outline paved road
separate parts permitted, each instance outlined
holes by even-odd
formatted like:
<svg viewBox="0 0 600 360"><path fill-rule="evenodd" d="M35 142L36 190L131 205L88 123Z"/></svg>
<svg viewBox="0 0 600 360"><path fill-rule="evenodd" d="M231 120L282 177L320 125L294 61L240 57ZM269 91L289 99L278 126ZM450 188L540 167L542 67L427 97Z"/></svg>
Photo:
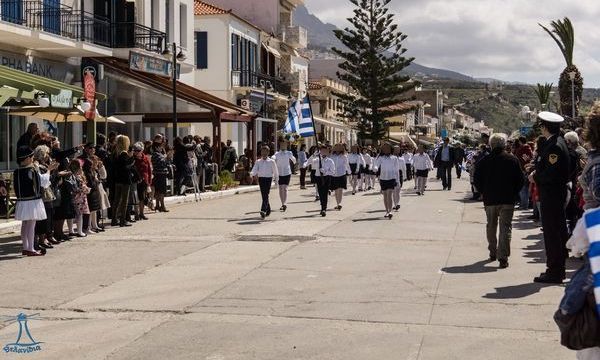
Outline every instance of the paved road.
<svg viewBox="0 0 600 360"><path fill-rule="evenodd" d="M510 269L499 270L496 263L488 264L481 204L463 201L468 194L468 182L463 179L456 182L452 192L440 191L441 183L433 181L425 197L416 197L409 188L403 196L402 207L392 220L384 220L380 195L374 192L345 197L343 211L331 211L322 219L310 191L292 190L287 214L276 212L264 223L258 216L259 193L178 206L167 214L150 215L150 220L129 229L115 229L99 235L62 244L46 257L22 259L12 255L20 246L8 237L0 242L1 278L0 315L7 319L21 312L41 314L28 322L32 337L41 342L42 351L18 358L61 359L197 359L209 360L250 359L266 360L297 359L405 359L409 360L456 359L572 359L575 355L560 347L552 316L564 288L532 284L531 279L545 269L539 228L524 219L530 214L517 212ZM0 346L15 341L18 330L17 322L0 324ZM0 358L14 358L18 355L0 352ZM274 192L273 207L280 207Z"/></svg>

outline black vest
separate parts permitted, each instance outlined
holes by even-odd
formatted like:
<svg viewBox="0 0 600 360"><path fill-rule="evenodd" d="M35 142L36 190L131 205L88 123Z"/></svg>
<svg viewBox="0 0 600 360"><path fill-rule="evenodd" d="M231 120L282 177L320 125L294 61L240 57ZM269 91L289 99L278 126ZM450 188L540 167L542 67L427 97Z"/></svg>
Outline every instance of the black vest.
<svg viewBox="0 0 600 360"><path fill-rule="evenodd" d="M40 199L41 195L40 176L36 169L32 166L28 167L18 168L14 170L13 181L14 190L18 201L23 201Z"/></svg>

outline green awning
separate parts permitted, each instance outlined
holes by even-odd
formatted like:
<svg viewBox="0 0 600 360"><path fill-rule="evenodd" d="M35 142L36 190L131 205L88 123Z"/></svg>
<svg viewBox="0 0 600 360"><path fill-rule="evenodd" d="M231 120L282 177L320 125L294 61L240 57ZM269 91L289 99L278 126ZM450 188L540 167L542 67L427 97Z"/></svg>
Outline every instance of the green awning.
<svg viewBox="0 0 600 360"><path fill-rule="evenodd" d="M12 97L18 97L26 99L34 99L36 92L43 92L49 95L58 95L63 90L71 90L74 98L82 98L84 92L83 88L71 85L58 81L46 78L10 68L6 66L0 65L0 106L2 106L6 101ZM96 100L103 100L107 97L104 94L96 92Z"/></svg>

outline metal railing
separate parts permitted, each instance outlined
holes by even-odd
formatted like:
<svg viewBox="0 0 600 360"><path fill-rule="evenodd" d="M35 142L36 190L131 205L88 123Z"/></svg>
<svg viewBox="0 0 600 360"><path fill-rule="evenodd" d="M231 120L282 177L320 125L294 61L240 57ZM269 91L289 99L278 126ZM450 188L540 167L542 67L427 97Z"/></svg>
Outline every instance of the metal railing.
<svg viewBox="0 0 600 360"><path fill-rule="evenodd" d="M139 48L160 53L165 45L166 33L135 23L111 23L109 19L95 15L89 12L74 9L67 5L36 0L0 0L0 21L11 23L81 41L89 42L103 46L117 48Z"/></svg>
<svg viewBox="0 0 600 360"><path fill-rule="evenodd" d="M165 45L166 35L165 33L137 23L129 22L122 22L118 23L113 23L112 26L113 40L112 47L117 48L139 48L155 52L161 52Z"/></svg>
<svg viewBox="0 0 600 360"><path fill-rule="evenodd" d="M250 70L231 70L231 79L232 87L250 87L258 89L263 89L265 83L270 84L270 88L276 92L285 96L289 96L291 93L291 86L282 79L258 72Z"/></svg>

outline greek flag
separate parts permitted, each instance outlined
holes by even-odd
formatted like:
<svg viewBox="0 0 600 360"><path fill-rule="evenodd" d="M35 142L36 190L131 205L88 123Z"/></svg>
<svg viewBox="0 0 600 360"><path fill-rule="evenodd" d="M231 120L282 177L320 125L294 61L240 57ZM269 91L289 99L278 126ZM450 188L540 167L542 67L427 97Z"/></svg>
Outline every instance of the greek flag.
<svg viewBox="0 0 600 360"><path fill-rule="evenodd" d="M594 278L594 293L599 314L600 312L600 209L597 209L586 212L585 216L585 221L586 229L590 245L588 252L591 268Z"/></svg>
<svg viewBox="0 0 600 360"><path fill-rule="evenodd" d="M301 108L301 102L295 99L288 110L288 117L283 129L284 133L288 134L293 133L298 133L299 125L299 116Z"/></svg>
<svg viewBox="0 0 600 360"><path fill-rule="evenodd" d="M303 137L309 137L315 135L315 130L313 124L313 117L312 113L310 109L310 101L307 95L302 102L301 111L301 115L299 121L299 134Z"/></svg>

